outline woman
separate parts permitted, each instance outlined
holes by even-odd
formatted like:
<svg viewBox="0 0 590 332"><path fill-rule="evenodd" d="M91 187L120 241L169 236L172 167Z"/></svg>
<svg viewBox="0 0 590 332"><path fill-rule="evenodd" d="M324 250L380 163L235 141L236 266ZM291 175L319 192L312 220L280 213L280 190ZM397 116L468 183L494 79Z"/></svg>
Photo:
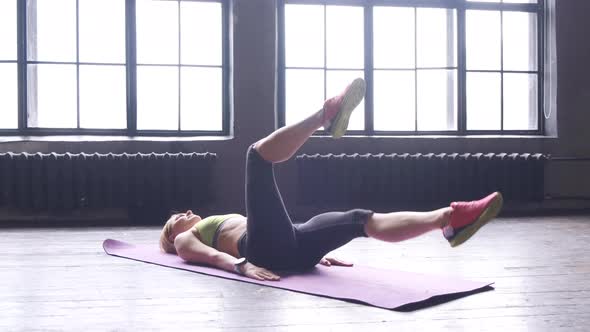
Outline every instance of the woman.
<svg viewBox="0 0 590 332"><path fill-rule="evenodd" d="M236 214L213 216L203 219L189 211L171 216L162 230L160 244L163 251L178 255L188 262L205 264L260 280L280 280L279 276L270 270L311 268L317 264L351 266L350 264L324 255L358 237L369 237L389 242L397 242L412 238L432 230L441 229L451 246L457 246L467 240L482 226L498 214L502 205L501 193L494 193L478 201L470 202L454 202L448 207L428 212L375 213L369 210L356 209L345 212L330 212L318 215L303 224L293 225L286 210L274 178L273 164L288 160L316 130L323 126L337 139L346 131L350 115L365 95L365 81L356 78L341 94L326 101L322 109L299 123L281 128L250 146L247 153L246 170L246 201L247 217Z"/></svg>

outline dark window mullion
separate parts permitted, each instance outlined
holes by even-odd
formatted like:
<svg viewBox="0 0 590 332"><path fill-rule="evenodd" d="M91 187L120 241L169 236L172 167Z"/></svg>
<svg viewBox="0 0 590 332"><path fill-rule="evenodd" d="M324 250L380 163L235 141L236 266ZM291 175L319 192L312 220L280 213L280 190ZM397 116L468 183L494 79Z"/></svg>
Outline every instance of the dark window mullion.
<svg viewBox="0 0 590 332"><path fill-rule="evenodd" d="M25 131L27 127L27 45L26 30L27 24L26 1L17 1L17 40L18 44L17 49L17 69L18 99L18 131L21 132Z"/></svg>
<svg viewBox="0 0 590 332"><path fill-rule="evenodd" d="M373 78L373 42L374 44L373 35L373 6L369 5L364 5L364 25L365 65L364 71L366 83L367 83L365 99L365 132L369 135L374 135L374 98L373 89L374 85Z"/></svg>
<svg viewBox="0 0 590 332"><path fill-rule="evenodd" d="M76 95L76 115L77 119L76 124L76 128L80 130L80 69L79 46L80 42L79 33L79 0L76 0L76 90L77 88Z"/></svg>
<svg viewBox="0 0 590 332"><path fill-rule="evenodd" d="M153 66L151 67L172 66L178 66L178 64L172 63L141 63L143 64L139 64L144 67L148 67ZM203 68L222 68L222 66L220 65L207 65L187 64L183 64L182 67ZM89 63L87 64L97 65L113 65L113 63ZM82 64L86 64L87 63L80 63Z"/></svg>
<svg viewBox="0 0 590 332"><path fill-rule="evenodd" d="M408 68L396 67L382 67L372 68L375 70L379 70L398 71L404 71L425 70L456 70L458 66L437 67L422 67L417 66Z"/></svg>
<svg viewBox="0 0 590 332"><path fill-rule="evenodd" d="M414 79L414 89L415 96L414 100L415 124L414 132L418 133L418 62L417 64L418 58L417 54L418 52L417 41L418 32L417 34L418 22L417 9L415 6L414 11L414 70L415 74Z"/></svg>
<svg viewBox="0 0 590 332"><path fill-rule="evenodd" d="M230 2L226 0L222 0L222 65L221 69L222 71L222 128L223 134L227 135L230 134L230 129L229 122L231 118L230 114L229 91L229 83L231 80L229 74L229 39L230 15L231 11ZM279 53L280 51L281 36L279 32ZM284 67L279 64L279 70L284 70ZM281 84L279 81L279 91L280 91ZM281 55L279 55L279 62L280 62ZM282 28L279 26L279 31ZM280 74L279 75L279 79L280 81ZM283 112L279 112L279 114ZM280 9L279 14L280 16Z"/></svg>
<svg viewBox="0 0 590 332"><path fill-rule="evenodd" d="M351 67L347 68L337 67L331 67L330 70L335 71L362 71L365 70L361 67ZM309 70L314 70L321 69L324 67L310 66L289 66L287 69ZM383 68L386 69L393 69L391 68Z"/></svg>
<svg viewBox="0 0 590 332"><path fill-rule="evenodd" d="M458 60L458 102L458 130L459 134L463 135L467 132L466 123L467 116L466 99L467 82L466 79L467 74L466 67L466 10L463 8L458 8L457 11L457 48Z"/></svg>
<svg viewBox="0 0 590 332"><path fill-rule="evenodd" d="M85 62L77 61L79 62L65 61L48 61L30 60L26 62L30 65L35 64L43 64L64 65L69 65L76 64L76 63L80 65L107 66L118 65L125 65L125 63L113 63L91 62Z"/></svg>
<svg viewBox="0 0 590 332"><path fill-rule="evenodd" d="M181 36L182 38L181 29L181 10L180 1L177 1L178 24L178 67L177 65L178 73L177 71L178 77L178 89L177 93L178 99L178 132L182 131L181 130L181 71L182 67L181 60Z"/></svg>
<svg viewBox="0 0 590 332"><path fill-rule="evenodd" d="M447 65L451 64L456 67L456 55L454 52L456 48L455 43L455 37L457 34L455 22L455 11L447 8L446 13L446 22L447 54ZM451 87L454 82L452 74L456 69L455 67L454 70L446 70L447 78L447 127L456 128L457 122L455 110L458 108L456 104L457 102L455 95L458 97L458 91L456 94L455 87ZM457 75L455 75L454 80L458 80Z"/></svg>
<svg viewBox="0 0 590 332"><path fill-rule="evenodd" d="M503 29L504 25L503 18L504 11L500 11L500 29L501 43L500 48L501 72L500 70L501 78L501 129L500 129L503 133L504 129L504 33Z"/></svg>
<svg viewBox="0 0 590 332"><path fill-rule="evenodd" d="M286 23L285 16L285 2L280 0L278 2L277 14L278 26L278 66L279 70L278 75L278 107L277 128L286 125L286 66L285 62L286 54L285 27Z"/></svg>
<svg viewBox="0 0 590 332"><path fill-rule="evenodd" d="M315 5L319 4L334 5L361 6L367 5L374 6L384 6L407 7L417 7L440 8L454 8L457 1L464 1L462 0L435 0L437 1L429 0L281 0L288 4L300 4Z"/></svg>
<svg viewBox="0 0 590 332"><path fill-rule="evenodd" d="M323 63L324 69L324 100L328 99L327 98L327 70L328 72L327 65L327 7L328 6L324 5L324 46L324 65Z"/></svg>
<svg viewBox="0 0 590 332"><path fill-rule="evenodd" d="M480 69L471 69L467 71L469 72L480 73L499 73L501 72L511 74L511 73L518 74L535 74L539 73L536 71L516 70L508 70Z"/></svg>
<svg viewBox="0 0 590 332"><path fill-rule="evenodd" d="M544 88L545 70L545 30L545 0L539 0L539 8L537 14L537 56L538 60L537 67L538 72L537 77L537 88L538 102L537 109L538 116L537 127L538 125L537 131L541 134L545 134L545 113L546 115L544 99L545 101L545 86Z"/></svg>
<svg viewBox="0 0 590 332"><path fill-rule="evenodd" d="M136 49L137 45L136 38L136 0L126 0L126 50L127 96L127 133L129 136L133 136L137 134L137 56Z"/></svg>
<svg viewBox="0 0 590 332"><path fill-rule="evenodd" d="M509 11L528 12L533 13L538 12L538 4L528 3L505 3L483 2L467 2L463 3L465 8L474 10Z"/></svg>

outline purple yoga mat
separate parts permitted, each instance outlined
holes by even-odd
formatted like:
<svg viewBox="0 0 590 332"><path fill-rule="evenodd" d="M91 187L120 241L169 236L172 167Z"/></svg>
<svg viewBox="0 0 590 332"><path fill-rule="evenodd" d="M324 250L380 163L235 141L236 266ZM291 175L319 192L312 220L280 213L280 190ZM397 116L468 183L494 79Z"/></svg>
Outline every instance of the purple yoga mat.
<svg viewBox="0 0 590 332"><path fill-rule="evenodd" d="M209 267L189 264L177 256L161 252L157 246L134 245L112 239L108 239L103 242L103 248L107 254L158 265L190 271L208 275L300 292L315 295L356 302L383 308L404 311L413 310L440 303L482 291L490 290L491 283L470 281L441 276L423 274L355 265L351 267L327 267L319 265L314 269L300 273L288 272L277 272L281 277L281 281L259 281L221 270Z"/></svg>

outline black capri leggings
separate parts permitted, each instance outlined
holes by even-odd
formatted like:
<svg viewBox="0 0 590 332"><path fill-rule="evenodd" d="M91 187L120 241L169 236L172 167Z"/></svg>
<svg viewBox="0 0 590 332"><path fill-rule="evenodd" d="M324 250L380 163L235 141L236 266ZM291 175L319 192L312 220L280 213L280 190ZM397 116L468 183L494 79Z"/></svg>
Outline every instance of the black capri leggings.
<svg viewBox="0 0 590 332"><path fill-rule="evenodd" d="M325 254L349 242L354 238L367 236L364 230L364 226L373 212L369 210L356 209L345 212L329 212L318 215L303 224L293 224L287 212L275 180L273 164L263 159L252 145L248 149L246 161L246 191L247 231L240 240L238 246L240 254L256 265L270 269L301 269L314 267Z"/></svg>

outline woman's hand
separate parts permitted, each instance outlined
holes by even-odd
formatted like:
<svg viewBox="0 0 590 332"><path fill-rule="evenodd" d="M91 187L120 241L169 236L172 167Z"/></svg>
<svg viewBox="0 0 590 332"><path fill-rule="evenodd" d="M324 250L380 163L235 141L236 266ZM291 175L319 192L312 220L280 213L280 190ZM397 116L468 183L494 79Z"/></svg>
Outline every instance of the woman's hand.
<svg viewBox="0 0 590 332"><path fill-rule="evenodd" d="M280 280L280 277L272 272L264 268L255 265L249 262L240 267L242 274L250 278L263 281L265 280L272 281L276 281Z"/></svg>
<svg viewBox="0 0 590 332"><path fill-rule="evenodd" d="M338 266L342 266L349 267L353 266L353 264L348 262L343 261L339 259L335 258L327 257L325 257L321 259L319 263L322 265L327 266L333 266L331 265Z"/></svg>

